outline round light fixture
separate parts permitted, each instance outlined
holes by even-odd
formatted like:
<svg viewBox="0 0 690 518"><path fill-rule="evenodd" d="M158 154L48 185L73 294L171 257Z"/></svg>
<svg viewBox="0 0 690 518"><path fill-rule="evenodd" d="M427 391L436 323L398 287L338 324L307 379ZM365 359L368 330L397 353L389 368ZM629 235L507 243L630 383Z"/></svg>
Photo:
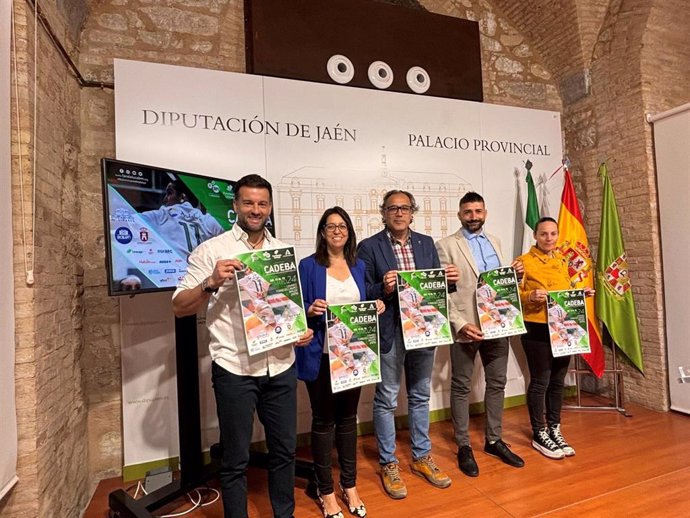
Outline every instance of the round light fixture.
<svg viewBox="0 0 690 518"><path fill-rule="evenodd" d="M337 83L342 84L346 84L350 82L354 76L354 67L351 61L345 55L332 55L327 62L327 70L330 77Z"/></svg>
<svg viewBox="0 0 690 518"><path fill-rule="evenodd" d="M420 94L425 93L429 89L431 81L428 72L424 68L417 66L413 66L408 71L406 77L407 84L413 92Z"/></svg>
<svg viewBox="0 0 690 518"><path fill-rule="evenodd" d="M390 66L386 63L382 61L375 61L368 67L368 77L371 83L377 88L382 89L386 89L391 86L394 78L393 72Z"/></svg>

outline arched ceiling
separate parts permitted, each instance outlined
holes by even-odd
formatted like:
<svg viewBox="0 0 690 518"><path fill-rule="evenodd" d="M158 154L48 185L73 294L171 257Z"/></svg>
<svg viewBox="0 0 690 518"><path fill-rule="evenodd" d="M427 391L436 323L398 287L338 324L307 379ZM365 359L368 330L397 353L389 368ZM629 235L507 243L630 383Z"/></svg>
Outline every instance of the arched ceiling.
<svg viewBox="0 0 690 518"><path fill-rule="evenodd" d="M593 49L610 2L598 0L491 0L492 4L503 13L530 42L543 58L552 75L560 82L588 67L591 59Z"/></svg>

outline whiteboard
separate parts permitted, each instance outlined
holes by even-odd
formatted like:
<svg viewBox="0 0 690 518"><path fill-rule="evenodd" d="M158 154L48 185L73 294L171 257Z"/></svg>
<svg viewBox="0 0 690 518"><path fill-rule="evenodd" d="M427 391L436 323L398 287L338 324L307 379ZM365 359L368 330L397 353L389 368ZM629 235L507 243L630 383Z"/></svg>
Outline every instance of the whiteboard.
<svg viewBox="0 0 690 518"><path fill-rule="evenodd" d="M690 375L690 321L687 317L686 301L690 288L690 278L687 273L687 266L690 255L690 213L687 209L690 193L690 103L678 108L651 118L654 124L654 139L657 175L663 263L662 272L664 288L665 322L671 409L690 414L690 380L686 383L680 383L679 367Z"/></svg>

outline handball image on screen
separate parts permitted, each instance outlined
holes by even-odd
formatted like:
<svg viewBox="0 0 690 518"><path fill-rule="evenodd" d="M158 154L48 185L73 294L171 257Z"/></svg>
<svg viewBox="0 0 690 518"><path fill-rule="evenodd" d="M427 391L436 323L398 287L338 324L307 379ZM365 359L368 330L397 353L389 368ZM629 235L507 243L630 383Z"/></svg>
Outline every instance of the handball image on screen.
<svg viewBox="0 0 690 518"><path fill-rule="evenodd" d="M105 228L109 295L125 295L174 289L187 270L187 259L192 250L202 242L232 228L237 218L233 208L234 181L104 158L102 162ZM268 229L273 233L271 219Z"/></svg>

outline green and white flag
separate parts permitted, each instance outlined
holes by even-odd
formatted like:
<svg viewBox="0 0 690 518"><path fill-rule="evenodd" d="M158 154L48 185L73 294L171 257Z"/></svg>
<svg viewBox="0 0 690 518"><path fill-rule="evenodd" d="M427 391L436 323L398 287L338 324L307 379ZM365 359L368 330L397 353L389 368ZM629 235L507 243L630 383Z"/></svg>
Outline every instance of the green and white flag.
<svg viewBox="0 0 690 518"><path fill-rule="evenodd" d="M519 295L517 277L513 267L503 267L482 272L477 279L476 299L477 309L480 326L485 339L492 339L522 334L526 332Z"/></svg>
<svg viewBox="0 0 690 518"><path fill-rule="evenodd" d="M444 268L437 269L402 271L397 271L397 288L404 346L408 350L443 345L453 344L452 332L448 318L448 303L447 282Z"/></svg>
<svg viewBox="0 0 690 518"><path fill-rule="evenodd" d="M349 389L381 381L379 354L378 318L375 301L365 301L348 304L329 305L327 317L327 340L332 392L336 393Z"/></svg>
<svg viewBox="0 0 690 518"><path fill-rule="evenodd" d="M244 268L236 274L237 284L243 315L243 325L249 354L253 355L295 342L308 328L301 293L294 247L274 249L264 249L238 254L234 257L243 263Z"/></svg>
<svg viewBox="0 0 690 518"><path fill-rule="evenodd" d="M586 305L584 290L577 289L575 290L549 291L547 299L547 314L551 348L554 357L558 357L576 354L586 354L591 352L588 329Z"/></svg>

